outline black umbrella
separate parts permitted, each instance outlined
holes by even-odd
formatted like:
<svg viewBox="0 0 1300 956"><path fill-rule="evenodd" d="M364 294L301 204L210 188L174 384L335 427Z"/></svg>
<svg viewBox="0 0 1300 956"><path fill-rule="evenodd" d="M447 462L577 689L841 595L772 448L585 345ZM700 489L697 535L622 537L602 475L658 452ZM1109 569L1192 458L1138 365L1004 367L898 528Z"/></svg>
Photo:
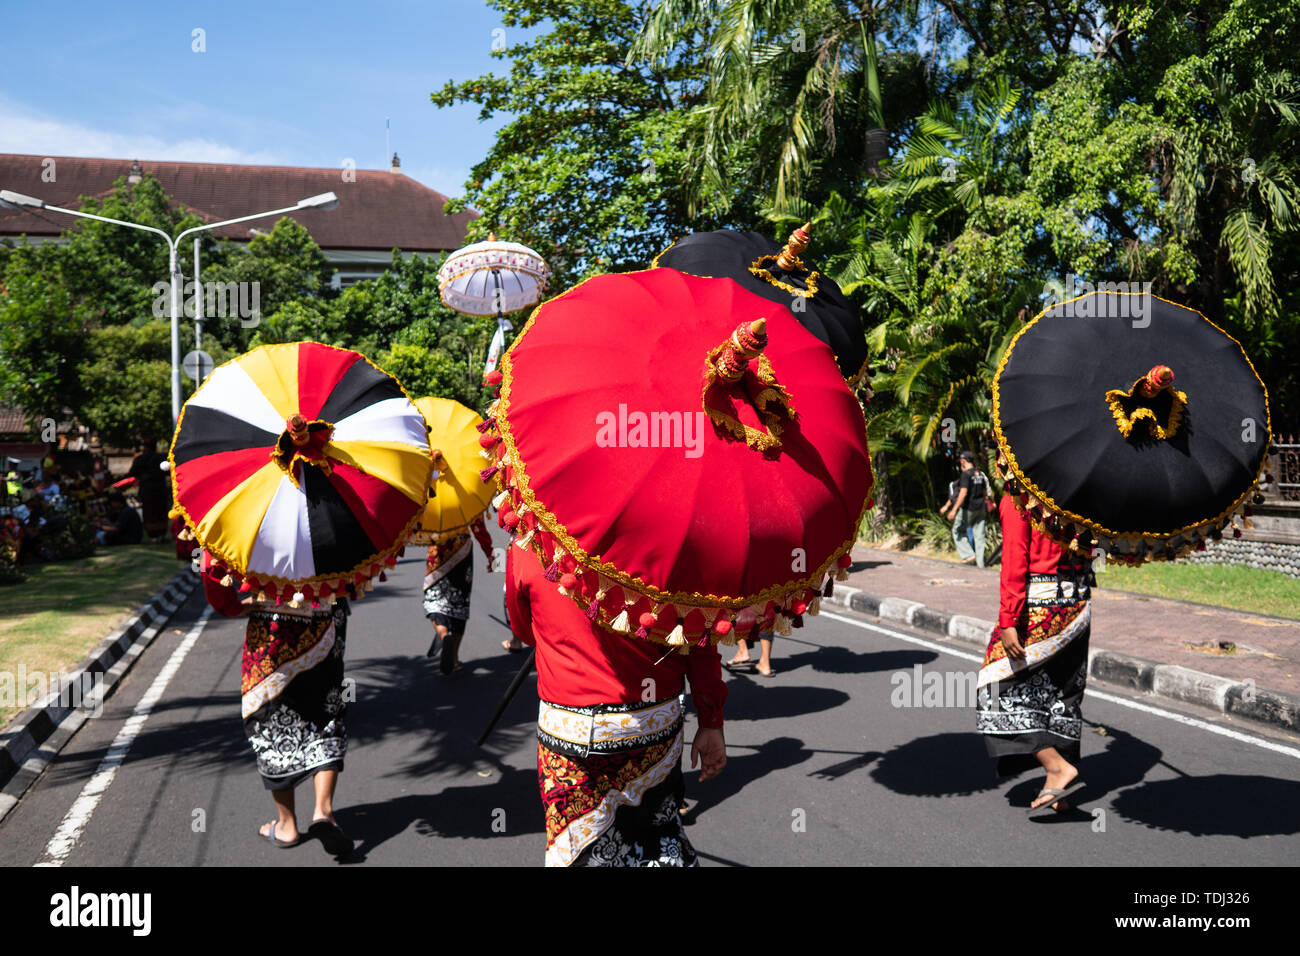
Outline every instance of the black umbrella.
<svg viewBox="0 0 1300 956"><path fill-rule="evenodd" d="M842 374L853 386L865 375L868 351L859 315L834 281L806 265L799 257L809 243L808 224L793 232L785 248L760 233L724 230L686 235L660 254L651 265L667 267L695 276L733 279L748 290L789 309L797 320L832 349Z"/></svg>
<svg viewBox="0 0 1300 956"><path fill-rule="evenodd" d="M1024 326L1008 347L993 383L993 424L1009 480L1034 519L1053 537L1087 549L1096 545L1123 560L1171 559L1218 536L1229 522L1238 535L1236 512L1245 506L1262 474L1271 437L1267 391L1238 342L1196 311L1147 294L1096 292L1051 307Z"/></svg>

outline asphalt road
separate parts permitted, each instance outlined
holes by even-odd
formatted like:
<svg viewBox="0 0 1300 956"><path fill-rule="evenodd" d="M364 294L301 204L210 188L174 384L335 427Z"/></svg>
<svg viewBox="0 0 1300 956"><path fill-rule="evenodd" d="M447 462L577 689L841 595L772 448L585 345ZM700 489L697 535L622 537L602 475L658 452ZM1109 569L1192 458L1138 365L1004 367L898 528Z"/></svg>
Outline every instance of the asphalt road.
<svg viewBox="0 0 1300 956"><path fill-rule="evenodd" d="M1300 741L1262 733L1238 722L1097 686L1087 697L1080 811L1032 819L1024 811L1042 775L998 781L954 676L976 668L969 646L836 611L775 642L775 678L732 675L727 712L728 765L720 778L702 783L687 769L690 835L705 865L1283 865L1300 858ZM473 607L460 673L444 678L424 655L432 633L419 608L423 556L414 549L382 585L355 606L348 630L347 673L358 682L348 721L350 747L337 798L337 817L360 845L349 865L541 865L545 840L535 767L536 680L528 678L485 749L473 743L523 658L503 652L502 574L487 574L477 553ZM0 865L339 865L314 842L283 851L258 838L256 828L275 816L241 729L238 695L242 621L212 617L193 635L206 604L197 594L151 647L97 719L88 722L0 826ZM945 679L952 691L938 706L895 706L918 666ZM152 688L157 698L145 720L127 723ZM308 823L310 788L300 787L300 826Z"/></svg>

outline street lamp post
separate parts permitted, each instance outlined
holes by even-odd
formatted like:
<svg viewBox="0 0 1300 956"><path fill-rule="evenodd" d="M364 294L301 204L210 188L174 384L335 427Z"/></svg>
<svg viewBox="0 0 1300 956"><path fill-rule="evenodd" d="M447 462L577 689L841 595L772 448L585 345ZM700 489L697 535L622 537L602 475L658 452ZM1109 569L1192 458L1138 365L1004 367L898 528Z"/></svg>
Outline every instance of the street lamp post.
<svg viewBox="0 0 1300 956"><path fill-rule="evenodd" d="M164 231L158 228L50 205L39 199L8 190L0 190L0 206L12 208L27 208L48 210L151 232L161 236L168 245L171 293L170 304L172 368L171 395L173 422L179 418L181 403L181 376L179 322L183 282L178 255L179 244L186 236L195 235L197 260L197 233L261 218L314 208L329 210L337 208L338 198L332 191L306 198L292 206L194 227L182 232L174 239Z"/></svg>

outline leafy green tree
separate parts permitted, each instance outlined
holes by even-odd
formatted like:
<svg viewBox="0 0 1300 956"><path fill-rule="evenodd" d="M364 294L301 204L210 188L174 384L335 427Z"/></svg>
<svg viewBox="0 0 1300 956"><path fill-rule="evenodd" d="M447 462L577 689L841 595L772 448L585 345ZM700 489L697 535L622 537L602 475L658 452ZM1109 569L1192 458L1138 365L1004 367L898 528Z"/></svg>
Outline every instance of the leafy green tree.
<svg viewBox="0 0 1300 956"><path fill-rule="evenodd" d="M68 243L59 249L64 284L74 301L86 310L88 320L95 326L158 321L152 306L159 295L153 290L156 283L170 281L167 245L157 234L94 220L74 220L64 235ZM202 220L171 200L153 176L146 173L139 183L130 184L124 176L115 181L112 191L101 197L84 197L79 208L85 212L156 228L174 236L184 230L202 224ZM211 240L204 236L205 246L211 251Z"/></svg>
<svg viewBox="0 0 1300 956"><path fill-rule="evenodd" d="M236 310L228 307L226 316L211 316L204 328L228 346L242 351L255 340L266 341L271 332L258 336L256 330L265 319L287 307L329 298L333 268L303 225L288 217L281 217L269 232L256 234L244 248L232 243L224 251L224 257L203 269L203 283L244 284L250 289L256 284L259 315L251 318L236 314ZM303 305L311 310L314 305Z"/></svg>
<svg viewBox="0 0 1300 956"><path fill-rule="evenodd" d="M344 347L341 341L337 340L335 327L329 303L316 300L294 300L282 304L274 313L263 319L253 330L248 342L249 348L267 344L280 344L301 341L316 341Z"/></svg>
<svg viewBox="0 0 1300 956"><path fill-rule="evenodd" d="M23 407L30 419L61 416L64 407L78 408L85 391L75 371L87 345L84 337L85 317L62 280L57 247L21 245L5 257L4 268L0 275L0 397L7 404Z"/></svg>
<svg viewBox="0 0 1300 956"><path fill-rule="evenodd" d="M449 209L477 208L483 215L470 226L472 236L483 239L489 230L536 248L554 268L556 289L596 272L645 268L654 256L684 232L718 221L707 207L691 216L683 187L684 132L701 84L690 56L654 66L628 63L633 43L650 18L651 3L616 0L491 0L506 30L540 28L543 32L492 54L511 63L508 75L491 74L448 85L431 95L439 108L465 102L479 104L483 120L503 113L510 118L484 159L473 167L465 195L451 203Z"/></svg>
<svg viewBox="0 0 1300 956"><path fill-rule="evenodd" d="M170 396L170 331L166 324L155 322L138 326L124 325L105 326L91 331L87 345L87 357L78 370L78 377L87 395L80 408L80 417L108 444L122 447L149 436L156 438L169 435L172 430Z"/></svg>
<svg viewBox="0 0 1300 956"><path fill-rule="evenodd" d="M375 357L378 364L398 377L414 397L429 395L454 398L475 408L486 405L488 392L482 386L482 373L490 340L496 327L495 318L461 315L443 304L438 292L437 272L443 258L418 255L403 256L395 249L393 267L378 277L349 287L335 304L332 321L342 337L362 353ZM417 360L416 353L426 356Z"/></svg>
<svg viewBox="0 0 1300 956"><path fill-rule="evenodd" d="M306 298L285 303L255 329L248 346L309 340L360 351L401 380L413 397L433 395L454 398L476 408L486 404L488 394L481 382L488 346L496 325L494 318L465 316L445 307L438 293L437 272L443 257L403 254L394 249L392 268L375 278L352 284L335 298L327 300Z"/></svg>
<svg viewBox="0 0 1300 956"><path fill-rule="evenodd" d="M170 335L166 289L159 293L155 284L169 279L166 246L157 235L93 220L79 220L64 235L66 244L18 245L6 251L0 263L0 399L26 408L33 417L54 414L68 408L110 442L128 442L143 434L166 435L170 430ZM262 309L321 294L329 274L323 255L301 226L286 218L248 252L210 243L203 255L213 281L259 281L264 290ZM82 200L83 211L158 228L173 235L202 221L174 204L155 179L146 174L138 184L119 179L109 194ZM244 349L249 333L239 320L208 321L204 347L219 362ZM182 317L179 339L182 353L194 347L193 323ZM182 378L182 398L193 392L193 382ZM190 261L182 249L182 269Z"/></svg>
<svg viewBox="0 0 1300 956"><path fill-rule="evenodd" d="M413 399L428 396L451 398L473 407L479 406L482 398L479 388L469 387L465 367L458 364L443 351L429 350L417 345L397 343L380 354L377 361L383 369L396 377Z"/></svg>
<svg viewBox="0 0 1300 956"><path fill-rule="evenodd" d="M842 193L862 185L865 177L876 177L887 156L889 130L905 126L912 106L933 94L910 31L912 6L900 3L854 3L847 0L726 0L666 0L657 5L633 48L633 57L656 65L684 59L699 64L703 82L685 130L686 189L693 209L709 201L722 210L732 211L737 200L759 193L769 197L774 207L784 211L800 200L820 205L834 189Z"/></svg>

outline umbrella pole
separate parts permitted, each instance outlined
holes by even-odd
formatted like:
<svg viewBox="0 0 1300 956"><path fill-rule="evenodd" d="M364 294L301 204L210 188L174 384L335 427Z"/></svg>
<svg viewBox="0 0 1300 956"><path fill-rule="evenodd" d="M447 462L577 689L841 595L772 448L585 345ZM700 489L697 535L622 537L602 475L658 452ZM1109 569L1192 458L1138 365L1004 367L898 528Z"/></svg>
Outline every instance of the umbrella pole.
<svg viewBox="0 0 1300 956"><path fill-rule="evenodd" d="M514 678L510 686L501 700L488 724L480 734L475 742L477 746L482 746L495 727L526 677L532 670L536 652L534 647L529 653L524 663Z"/></svg>

